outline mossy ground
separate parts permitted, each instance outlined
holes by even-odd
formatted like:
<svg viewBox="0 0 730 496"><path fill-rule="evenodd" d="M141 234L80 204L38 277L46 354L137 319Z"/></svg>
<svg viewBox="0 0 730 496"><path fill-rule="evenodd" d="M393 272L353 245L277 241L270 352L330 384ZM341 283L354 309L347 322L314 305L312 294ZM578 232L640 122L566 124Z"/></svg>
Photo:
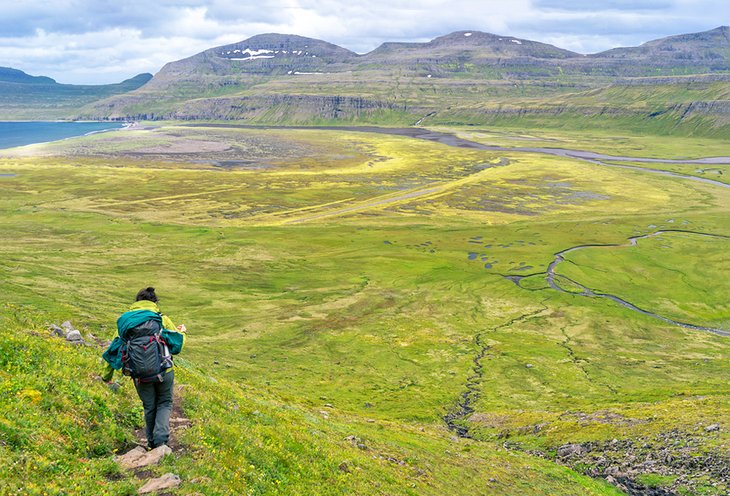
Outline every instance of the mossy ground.
<svg viewBox="0 0 730 496"><path fill-rule="evenodd" d="M231 130L166 127L90 137L10 152L0 160L0 178L0 293L31 322L6 319L2 327L31 348L51 349L46 339L21 332L68 319L106 338L113 335L113 322L139 287L157 286L163 310L190 329L189 345L179 363L183 408L194 424L182 437L186 450L165 463L184 477L181 493L202 493L320 494L523 494L613 494L611 487L524 452L537 449L548 455L563 443L644 437L674 429L703 433L705 424L730 425L727 338L673 326L606 301L554 292L536 275L520 288L503 276L544 273L555 252L580 244L622 244L630 237L677 226L700 232L728 234L729 191L712 185L541 155L459 149L403 137L316 130ZM575 278L585 286L618 285L627 299L641 298L646 307L672 301L691 318L727 323L721 280L728 275L723 246L685 238L671 253L672 270L686 271L684 285L667 288L651 240L621 260L623 270L614 277L604 268L616 261L591 258L592 271ZM113 397L92 380L96 350L74 350L77 362L60 366L67 383L99 398L95 408L137 413L131 384ZM486 348L471 417L461 420L479 440L455 440L441 418L457 406L482 346ZM106 443L99 449L78 419L79 441L72 454L94 452L101 467L141 419L126 417L118 428L103 418L98 429ZM0 446L11 459L59 458L65 448L20 451L6 444ZM45 391L14 368L3 368L3 387ZM727 450L728 439L725 428L703 440L707 450ZM21 432L29 414L20 412L6 420L7 432ZM110 485L112 494L123 494L133 482L125 478ZM14 488L24 479L7 472L1 479ZM637 285L630 271L654 271ZM683 152L662 140L659 146L676 157ZM362 438L366 451L354 446L347 436ZM101 468L83 480L93 485ZM702 271L694 255L703 253Z"/></svg>

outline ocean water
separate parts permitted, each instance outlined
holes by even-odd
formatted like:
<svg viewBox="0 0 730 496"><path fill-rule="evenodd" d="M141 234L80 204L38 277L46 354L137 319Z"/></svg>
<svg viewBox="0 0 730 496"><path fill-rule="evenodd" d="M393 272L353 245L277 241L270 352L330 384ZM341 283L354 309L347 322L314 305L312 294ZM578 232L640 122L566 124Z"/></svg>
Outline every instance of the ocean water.
<svg viewBox="0 0 730 496"><path fill-rule="evenodd" d="M43 121L23 122L8 122L0 121L0 149L8 148L36 143L52 141L79 136L94 132L121 128L124 124L109 122L47 122Z"/></svg>

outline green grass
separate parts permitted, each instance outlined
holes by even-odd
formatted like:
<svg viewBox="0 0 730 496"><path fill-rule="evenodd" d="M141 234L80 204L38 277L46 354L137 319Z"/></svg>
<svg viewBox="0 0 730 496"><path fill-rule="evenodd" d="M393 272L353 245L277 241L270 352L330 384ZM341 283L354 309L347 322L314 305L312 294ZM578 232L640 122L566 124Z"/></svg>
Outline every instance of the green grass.
<svg viewBox="0 0 730 496"><path fill-rule="evenodd" d="M133 440L131 429L139 424L140 407L130 395L114 395L99 381L92 380L99 360L91 350L80 350L58 338L51 338L38 319L38 311L6 304L2 309L0 357L0 454L4 462L0 468L0 491L4 494L62 494L66 493L131 494L133 486L129 480L116 480L119 470L110 455Z"/></svg>
<svg viewBox="0 0 730 496"><path fill-rule="evenodd" d="M112 337L114 321L140 287L155 285L164 311L190 328L189 345L179 363L182 406L194 425L180 436L187 449L158 470L178 472L186 482L180 493L306 494L403 494L616 494L612 487L527 452L536 449L549 458L562 443L648 438L673 430L697 433L701 448L719 454L728 447L727 429L706 434L704 425L730 425L727 338L673 326L632 312L609 301L555 292L541 276L557 251L581 244L623 244L628 237L674 227L703 232L728 234L729 191L713 185L534 154L470 150L392 136L316 130L243 130L167 126L151 131L110 133L5 153L0 162L0 179L0 292L22 315L5 319L2 330L21 339L25 348L53 346L44 338L20 332L69 319L103 337ZM726 279L722 243L671 236L671 250L661 248L665 236L641 240L636 248L572 251L570 260L584 270L574 278L589 287L625 290L633 270L651 275L625 295L658 312L670 300L689 319L724 325L723 286L706 279ZM441 418L459 402L482 346L485 350L471 417L461 419L476 440L454 439ZM59 373L76 378L66 386L99 391L98 409L115 399L91 379L98 350L76 349L79 361L59 367ZM102 421L100 438L115 440L98 451L100 468L140 421L133 389L125 385L119 409L137 408L114 433ZM685 271L681 284L667 284L663 268L670 262ZM7 426L15 432L34 415L32 409L12 417ZM82 423L76 453L96 446ZM684 142L656 141L663 153L680 154ZM23 374L14 389L44 390ZM127 476L110 486L121 495L132 482ZM519 287L502 276L534 274ZM651 139L626 137L654 154ZM19 485L22 478L6 472L0 480ZM354 447L347 436L362 438L368 449ZM60 445L47 453L29 456L61 457ZM88 485L102 479L79 475ZM247 158L231 168L217 165ZM605 271L619 262L623 271ZM700 298L692 289L706 287Z"/></svg>
<svg viewBox="0 0 730 496"><path fill-rule="evenodd" d="M659 474L646 474L641 476L640 476L639 480L646 486L654 488L661 487L665 485L671 485L676 479L676 477L670 476L666 476Z"/></svg>

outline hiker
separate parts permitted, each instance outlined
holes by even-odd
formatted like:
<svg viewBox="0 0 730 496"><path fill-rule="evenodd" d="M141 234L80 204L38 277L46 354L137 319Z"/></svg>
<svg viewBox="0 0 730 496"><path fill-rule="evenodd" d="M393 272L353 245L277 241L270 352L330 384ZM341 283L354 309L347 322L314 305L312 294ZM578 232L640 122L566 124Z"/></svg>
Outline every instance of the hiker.
<svg viewBox="0 0 730 496"><path fill-rule="evenodd" d="M172 355L178 354L184 346L186 335L186 329L184 325L176 327L169 317L160 313L157 303L158 299L154 287L148 287L137 292L135 302L128 311L122 314L117 321L118 336L112 342L102 356L106 363L100 378L113 387L112 379L115 370L122 370L123 374L131 376L138 394L143 404L148 448L152 449L167 443L169 436L169 420L172 409L174 377Z"/></svg>

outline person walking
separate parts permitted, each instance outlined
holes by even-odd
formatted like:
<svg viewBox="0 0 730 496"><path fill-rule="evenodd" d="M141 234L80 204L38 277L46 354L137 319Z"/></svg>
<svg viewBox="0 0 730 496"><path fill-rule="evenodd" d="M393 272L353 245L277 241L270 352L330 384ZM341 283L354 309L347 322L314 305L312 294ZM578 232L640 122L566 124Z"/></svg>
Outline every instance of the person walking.
<svg viewBox="0 0 730 496"><path fill-rule="evenodd" d="M152 449L168 443L170 431L169 421L172 410L174 377L172 356L181 352L186 340L186 327L182 325L176 327L170 318L159 311L158 298L153 287L147 287L137 293L135 302L128 311L123 313L117 321L118 336L114 339L102 356L105 362L101 377L110 386L116 369L133 378L137 393L143 404L148 448Z"/></svg>

